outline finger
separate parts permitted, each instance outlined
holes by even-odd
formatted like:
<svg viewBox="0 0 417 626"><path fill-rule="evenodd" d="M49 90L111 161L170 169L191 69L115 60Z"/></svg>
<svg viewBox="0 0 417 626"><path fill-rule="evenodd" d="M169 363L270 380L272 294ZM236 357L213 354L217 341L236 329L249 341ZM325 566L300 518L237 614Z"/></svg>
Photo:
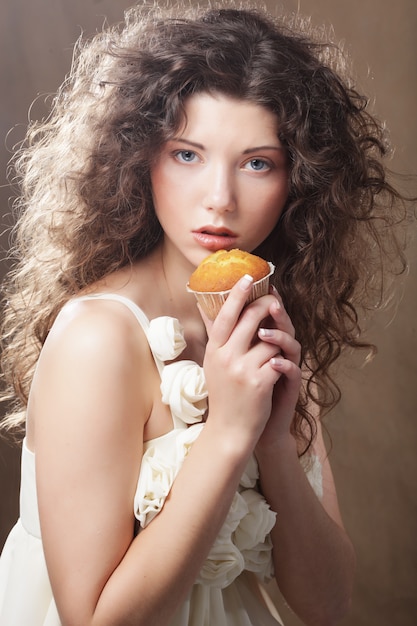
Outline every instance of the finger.
<svg viewBox="0 0 417 626"><path fill-rule="evenodd" d="M269 290L270 294L274 295L277 300L278 298L278 300L282 307L284 307L283 301L278 291L274 285L272 284L270 284L270 286Z"/></svg>
<svg viewBox="0 0 417 626"><path fill-rule="evenodd" d="M275 299L272 305L271 304L270 314L277 326L278 327L293 336L295 336L295 330L290 317L287 312L283 303L282 299L274 286L271 286L270 293L275 296Z"/></svg>
<svg viewBox="0 0 417 626"><path fill-rule="evenodd" d="M261 368L265 365L270 363L271 359L282 356L280 349L274 343L270 343L261 341L256 341L258 342L252 344L247 353L248 354L247 359L248 367L253 367L253 369L257 369Z"/></svg>
<svg viewBox="0 0 417 626"><path fill-rule="evenodd" d="M259 341L258 334L259 327L265 325L266 321L269 317L269 310L272 298L268 295L256 299L249 304L245 306L233 331L232 337L230 338L231 344L237 351L241 350L246 351L250 349L253 345Z"/></svg>
<svg viewBox="0 0 417 626"><path fill-rule="evenodd" d="M253 278L248 275L244 275L234 286L231 291L212 325L210 337L212 344L220 346L224 345L228 340L236 324L245 305L253 283Z"/></svg>
<svg viewBox="0 0 417 626"><path fill-rule="evenodd" d="M296 365L299 365L301 358L301 346L297 340L290 334L281 330L272 328L260 328L258 331L259 338L264 342L275 345L284 356Z"/></svg>
<svg viewBox="0 0 417 626"><path fill-rule="evenodd" d="M298 401L302 384L302 376L301 369L291 362L281 357L273 357L270 362L271 369L280 375L274 387L274 393L273 410L279 418L281 424L284 420L289 425L293 418L295 409Z"/></svg>
<svg viewBox="0 0 417 626"><path fill-rule="evenodd" d="M297 401L300 391L302 380L302 376L301 369L293 362L280 356L275 356L270 359L269 364L272 369L281 375L279 383L284 385L286 393L286 401L290 407Z"/></svg>

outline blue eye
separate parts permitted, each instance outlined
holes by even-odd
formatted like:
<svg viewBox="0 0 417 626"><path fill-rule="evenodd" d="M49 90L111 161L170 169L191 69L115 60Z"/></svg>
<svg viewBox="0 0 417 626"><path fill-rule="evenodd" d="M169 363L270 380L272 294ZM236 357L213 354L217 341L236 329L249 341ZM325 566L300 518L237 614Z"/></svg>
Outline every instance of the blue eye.
<svg viewBox="0 0 417 626"><path fill-rule="evenodd" d="M252 159L246 163L246 167L254 171L263 171L271 168L268 162L262 159L258 158L254 158Z"/></svg>
<svg viewBox="0 0 417 626"><path fill-rule="evenodd" d="M194 151L188 150L180 150L175 152L176 157L180 162L189 163L193 162L196 158L196 154Z"/></svg>

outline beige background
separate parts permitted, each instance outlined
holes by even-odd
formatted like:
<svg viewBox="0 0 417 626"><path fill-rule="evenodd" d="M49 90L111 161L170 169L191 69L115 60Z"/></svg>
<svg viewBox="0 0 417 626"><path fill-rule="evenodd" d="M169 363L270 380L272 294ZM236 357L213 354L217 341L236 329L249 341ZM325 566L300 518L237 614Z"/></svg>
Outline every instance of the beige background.
<svg viewBox="0 0 417 626"><path fill-rule="evenodd" d="M365 370L352 366L342 372L344 399L327 422L333 442L331 457L337 482L341 506L347 528L356 546L358 557L358 571L352 614L343 622L344 626L415 626L417 622L417 554L416 545L417 507L416 478L417 474L416 449L417 386L416 287L417 263L416 240L409 248L410 271L403 283L397 314L379 314L370 326L369 335L379 346L379 355ZM0 58L1 88L0 133L0 191L1 231L10 223L8 200L13 192L5 186L5 173L10 147L21 139L29 107L37 96L32 115L38 118L44 111L45 94L53 92L69 69L72 45L82 30L89 34L100 27L106 15L110 22L121 19L123 10L131 3L126 0L2 0L0 7ZM349 0L286 0L283 5L289 11L300 9L302 13L312 16L313 23L333 26L336 40L343 40L354 58L358 82L368 93L380 118L387 121L396 150L393 162L393 168L414 175L417 171L416 68L417 3L413 0ZM19 469L19 452L0 442L0 547L17 516ZM291 626L300 624L290 614L286 621ZM7 235L2 235L2 253L7 246ZM270 8L282 4L269 0Z"/></svg>

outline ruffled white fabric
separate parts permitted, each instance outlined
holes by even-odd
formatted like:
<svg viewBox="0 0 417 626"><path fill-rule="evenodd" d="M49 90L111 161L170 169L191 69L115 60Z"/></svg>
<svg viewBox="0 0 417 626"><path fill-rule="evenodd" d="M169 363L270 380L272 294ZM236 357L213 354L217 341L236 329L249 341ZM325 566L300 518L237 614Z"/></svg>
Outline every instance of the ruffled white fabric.
<svg viewBox="0 0 417 626"><path fill-rule="evenodd" d="M273 577L272 557L271 559L272 544L269 535L276 521L276 514L271 510L263 497L254 488L236 492L228 515L197 578L198 583L215 587L224 588L229 585L245 570L255 573L258 579L264 583Z"/></svg>
<svg viewBox="0 0 417 626"><path fill-rule="evenodd" d="M173 360L182 353L186 346L183 328L178 319L166 316L161 316L150 321L147 333L147 339L154 355L162 361L166 361Z"/></svg>
<svg viewBox="0 0 417 626"><path fill-rule="evenodd" d="M200 422L207 408L207 392L203 368L194 362L187 360L172 363L165 366L161 375L161 385L162 401L170 406L173 417L183 421L187 424L191 424Z"/></svg>
<svg viewBox="0 0 417 626"><path fill-rule="evenodd" d="M140 523L141 528L145 528L161 510L179 470L191 446L203 428L203 422L189 428L177 429L158 439L151 440L145 444L145 450L143 455L140 473L134 500L134 514Z"/></svg>
<svg viewBox="0 0 417 626"><path fill-rule="evenodd" d="M255 457L251 457L235 494L229 513L193 587L171 621L169 626L278 626L282 623L275 611L261 599L255 579L268 580L273 574L270 533L277 517L257 490L258 468ZM141 529L145 528L161 510L179 470L191 447L204 427L203 417L207 407L207 392L202 368L192 361L174 361L186 347L181 325L174 318L162 317L149 322L143 312L131 301L117 294L99 294L83 298L100 298L118 300L130 308L147 336L156 364L161 375L161 391L164 401L170 406L173 418L173 429L165 435L145 443L140 475L134 500L134 511ZM28 450L24 443L22 455L22 473L20 502L21 517L7 539L0 561L0 624L10 626L61 626L48 577L40 534L35 475L35 455ZM321 467L317 458L306 470L313 486L319 493L321 482Z"/></svg>
<svg viewBox="0 0 417 626"><path fill-rule="evenodd" d="M161 390L163 402L169 405L177 428L163 437L146 443L134 503L134 511L141 528L145 528L161 510L181 466L190 448L203 427L202 419L207 407L207 392L203 368L188 359L165 364L161 372ZM255 458L252 456L241 480L239 491L235 494L229 513L195 583L225 589L245 570L253 572L263 581L269 580L273 574L271 553L272 547L269 534L275 523L276 515L256 489L258 470ZM185 342L181 341L181 326L169 323L169 318L157 318L148 332L148 340L153 353L158 355L161 360L171 360ZM175 347L169 349L169 343L175 343Z"/></svg>
<svg viewBox="0 0 417 626"><path fill-rule="evenodd" d="M271 554L272 546L269 535L275 523L276 515L269 507L265 499L255 489L258 477L256 462L251 458L238 492L234 496L228 515L201 570L196 582L205 585L221 588L227 587L245 570L254 572L261 581L267 581L272 577L273 571ZM177 474L193 443L199 435L205 424L199 423L184 429L177 429L161 438L149 442L144 453L135 498L135 516L139 521L141 528L145 528L161 510L168 495Z"/></svg>
<svg viewBox="0 0 417 626"><path fill-rule="evenodd" d="M176 428L164 436L146 443L134 503L134 513L140 524L140 528L145 528L161 510L181 466L191 447L203 428L202 418L207 408L207 392L203 369L193 361L182 360L166 364L161 369L161 390L163 402L170 406ZM239 490L235 495L227 517L198 576L196 583L214 588L225 589L245 571L253 572L261 582L269 581L273 575L271 531L276 521L276 513L271 510L265 499L256 489L259 476L256 460L253 454L240 481ZM167 361L179 355L181 346L185 347L181 325L165 317L153 320L147 336L152 351L163 361ZM314 472L308 479L320 495L321 489L321 474L319 465L315 460L312 465Z"/></svg>
<svg viewBox="0 0 417 626"><path fill-rule="evenodd" d="M20 506L20 518L11 531L4 546L0 561L0 626L62 626L60 621L50 586L40 533L39 520L36 496L35 461L35 455L28 450L24 442L22 448Z"/></svg>

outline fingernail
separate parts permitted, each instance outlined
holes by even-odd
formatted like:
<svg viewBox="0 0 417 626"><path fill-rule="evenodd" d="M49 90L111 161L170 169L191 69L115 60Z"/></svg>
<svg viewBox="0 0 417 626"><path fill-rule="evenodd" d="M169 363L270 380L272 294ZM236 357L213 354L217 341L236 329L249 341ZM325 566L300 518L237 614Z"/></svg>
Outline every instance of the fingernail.
<svg viewBox="0 0 417 626"><path fill-rule="evenodd" d="M273 333L272 329L266 328L260 328L259 330L259 334L263 337L269 337L273 336Z"/></svg>
<svg viewBox="0 0 417 626"><path fill-rule="evenodd" d="M253 278L249 275L247 274L243 276L240 281L240 287L243 291L247 291L251 287L253 282Z"/></svg>

